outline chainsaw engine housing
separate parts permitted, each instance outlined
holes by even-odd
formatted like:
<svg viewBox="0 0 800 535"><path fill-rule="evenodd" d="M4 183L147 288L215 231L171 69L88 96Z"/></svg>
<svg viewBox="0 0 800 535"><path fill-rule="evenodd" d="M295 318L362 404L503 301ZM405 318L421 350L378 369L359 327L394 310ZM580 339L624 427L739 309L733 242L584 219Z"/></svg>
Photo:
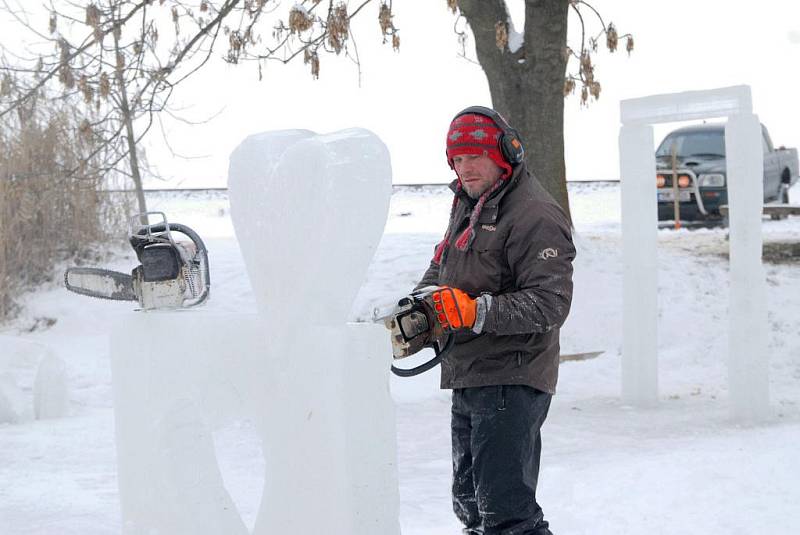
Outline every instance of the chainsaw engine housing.
<svg viewBox="0 0 800 535"><path fill-rule="evenodd" d="M208 297L209 285L207 251L202 241L194 231L180 224L168 224L163 213L156 213L162 216L163 222L154 224L137 224L141 219L133 218L130 225L129 240L141 264L133 270L132 275L134 291L143 310L190 307L203 303ZM181 233L192 241L176 241L172 233Z"/></svg>
<svg viewBox="0 0 800 535"><path fill-rule="evenodd" d="M404 358L417 353L425 347L431 334L431 321L428 315L430 313L429 308L422 299L416 299L411 296L400 299L396 312L385 320L386 327L391 331L391 336L393 355L395 359Z"/></svg>
<svg viewBox="0 0 800 535"><path fill-rule="evenodd" d="M419 352L426 348L432 348L435 354L433 358L418 366L408 369L391 366L391 371L396 375L403 377L412 377L431 369L440 363L444 356L453 346L455 338L451 332L445 333L437 319L433 308L432 295L440 287L430 286L419 290L399 300L395 307L383 311L376 309L373 315L374 321L382 321L390 332L394 360L406 358Z"/></svg>

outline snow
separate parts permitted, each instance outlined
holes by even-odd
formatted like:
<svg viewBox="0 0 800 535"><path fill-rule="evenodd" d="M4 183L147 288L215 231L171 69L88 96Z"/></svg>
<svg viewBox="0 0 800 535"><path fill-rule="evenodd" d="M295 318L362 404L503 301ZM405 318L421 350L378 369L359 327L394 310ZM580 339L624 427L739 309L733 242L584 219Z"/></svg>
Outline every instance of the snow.
<svg viewBox="0 0 800 535"><path fill-rule="evenodd" d="M21 423L35 419L58 418L65 415L68 407L68 389L65 372L65 364L62 359L54 355L52 350L46 345L21 338L0 335L0 408L0 423Z"/></svg>
<svg viewBox="0 0 800 535"><path fill-rule="evenodd" d="M292 11L298 11L302 13L302 14L306 16L310 16L310 15L306 7L301 4L297 3L295 3L292 7Z"/></svg>
<svg viewBox="0 0 800 535"><path fill-rule="evenodd" d="M710 535L736 533L793 534L800 519L796 450L800 427L800 263L765 263L769 326L770 418L759 426L741 426L730 422L726 364L729 292L726 232L721 228L658 230L658 307L659 399L655 408L635 409L621 402L622 271L619 186L610 183L570 185L577 249L574 308L562 332L563 353L605 350L598 358L561 365L558 391L543 430L544 445L538 497L555 532L567 534L670 533L677 528ZM108 337L112 324L131 312L129 304L90 300L68 293L55 285L27 297L25 316L2 332L0 355L6 358L10 341L47 347L65 362L70 396L69 416L54 420L31 420L0 426L0 534L105 534L122 532L117 476ZM391 387L396 407L401 526L404 535L436 535L459 532L450 504L449 392L439 391L436 371L411 379L392 378ZM385 305L408 290L428 265L434 245L443 234L452 195L444 187L397 190L392 197L387 228L350 314L351 319L367 318L375 305ZM150 197L151 208L165 211L173 221L189 225L207 239L212 271L212 297L203 314L256 313L257 306L232 227L225 193L163 194ZM264 473L261 439L252 418L242 418L213 431L214 446L224 484L248 528L253 527L260 502ZM800 217L779 221L762 220L765 243L798 239ZM26 332L38 317L54 317L58 321L49 329ZM133 255L126 252L108 267L125 270L133 266ZM18 389L31 396L31 374ZM791 191L793 203L800 201L800 187Z"/></svg>
<svg viewBox="0 0 800 535"><path fill-rule="evenodd" d="M508 46L511 53L515 53L523 46L524 42L524 35L516 30L511 16L509 16L507 20L508 36ZM524 62L524 60L520 60L520 62Z"/></svg>

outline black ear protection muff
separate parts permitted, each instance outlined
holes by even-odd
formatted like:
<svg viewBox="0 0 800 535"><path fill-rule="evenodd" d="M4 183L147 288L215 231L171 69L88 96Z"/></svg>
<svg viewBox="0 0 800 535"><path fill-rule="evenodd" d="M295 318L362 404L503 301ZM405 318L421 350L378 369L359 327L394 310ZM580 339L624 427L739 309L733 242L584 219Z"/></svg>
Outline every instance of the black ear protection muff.
<svg viewBox="0 0 800 535"><path fill-rule="evenodd" d="M471 106L457 113L451 122L463 115L470 114L479 114L490 118L495 122L502 132L498 144L502 155L507 162L513 167L523 162L524 158L524 148L518 132L510 126L502 116L497 112L490 108L482 106Z"/></svg>

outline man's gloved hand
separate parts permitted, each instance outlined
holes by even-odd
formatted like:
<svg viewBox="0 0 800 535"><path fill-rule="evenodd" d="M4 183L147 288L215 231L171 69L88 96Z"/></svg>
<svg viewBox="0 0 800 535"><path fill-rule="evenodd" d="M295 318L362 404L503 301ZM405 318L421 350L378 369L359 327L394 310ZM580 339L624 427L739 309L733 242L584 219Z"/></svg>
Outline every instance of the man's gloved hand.
<svg viewBox="0 0 800 535"><path fill-rule="evenodd" d="M475 324L477 303L474 299L460 289L444 286L431 293L431 299L436 315L437 320L444 331L459 329L472 329Z"/></svg>

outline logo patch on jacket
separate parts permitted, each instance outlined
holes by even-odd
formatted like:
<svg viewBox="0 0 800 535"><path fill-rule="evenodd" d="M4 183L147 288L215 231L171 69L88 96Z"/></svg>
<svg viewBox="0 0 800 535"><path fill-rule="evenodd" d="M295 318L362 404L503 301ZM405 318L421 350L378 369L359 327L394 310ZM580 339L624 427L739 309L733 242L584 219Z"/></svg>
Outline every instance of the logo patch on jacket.
<svg viewBox="0 0 800 535"><path fill-rule="evenodd" d="M557 249L553 248L546 248L538 253L538 258L541 260L547 260L551 258L555 258L559 255Z"/></svg>
<svg viewBox="0 0 800 535"><path fill-rule="evenodd" d="M496 226L494 225L489 225L483 224L481 227L482 229L487 231L492 232L496 231Z"/></svg>

